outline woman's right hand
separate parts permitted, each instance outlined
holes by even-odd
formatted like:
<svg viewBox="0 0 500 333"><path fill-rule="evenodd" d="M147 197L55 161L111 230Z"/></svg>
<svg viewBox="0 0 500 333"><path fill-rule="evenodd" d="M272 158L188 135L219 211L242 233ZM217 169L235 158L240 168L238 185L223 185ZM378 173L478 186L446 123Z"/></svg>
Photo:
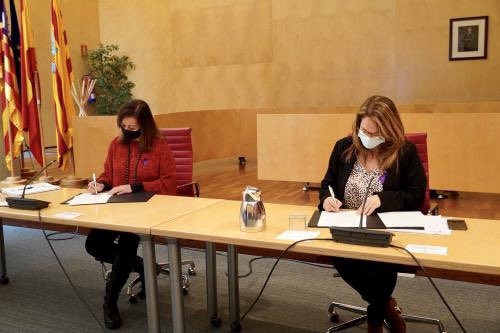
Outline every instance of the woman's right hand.
<svg viewBox="0 0 500 333"><path fill-rule="evenodd" d="M95 184L92 180L88 185L88 192L92 194L95 194L100 192L103 191L104 187L104 184L96 182Z"/></svg>
<svg viewBox="0 0 500 333"><path fill-rule="evenodd" d="M323 208L325 211L332 212L338 212L341 206L342 206L342 202L332 197L329 197L325 199L323 203Z"/></svg>

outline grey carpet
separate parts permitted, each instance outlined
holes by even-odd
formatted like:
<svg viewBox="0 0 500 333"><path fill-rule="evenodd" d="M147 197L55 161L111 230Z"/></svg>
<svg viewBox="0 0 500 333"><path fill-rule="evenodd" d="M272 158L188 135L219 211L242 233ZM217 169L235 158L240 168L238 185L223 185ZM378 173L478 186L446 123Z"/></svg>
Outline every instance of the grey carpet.
<svg viewBox="0 0 500 333"><path fill-rule="evenodd" d="M39 230L11 227L5 227L5 235L8 270L10 283L0 287L0 332L10 333L75 332L99 332L100 328L69 286ZM332 278L332 270L293 262L285 261L280 263L260 301L243 323L243 332L286 332L295 333L324 332L330 325L326 310L332 299L359 305L365 304L340 278ZM499 287L443 280L435 281L469 332L500 332L500 300ZM190 293L185 298L186 332L228 332L227 281L225 277L226 259L224 255L218 255L218 281L219 313L223 321L221 328L212 328L208 322L206 312L204 255L201 251L183 250L183 257L194 258L197 268L197 275L192 277ZM101 309L104 284L100 265L84 252L84 236L78 236L72 240L52 242L77 288L98 318L102 318ZM461 331L425 278L399 278L395 295L404 311L414 314L439 317L451 333ZM241 313L245 311L261 287L273 262L270 258L255 262L253 275L240 279ZM124 322L119 332L146 332L146 313L144 301L131 305L124 294L119 304ZM170 297L168 277L160 277L159 283L162 332L171 332L170 316ZM409 323L407 332L438 332L433 325ZM166 246L156 245L158 261L167 260ZM252 257L241 255L240 260L240 275L248 271L247 261ZM339 312L343 321L356 315L346 312ZM345 332L366 332L366 326L346 330Z"/></svg>

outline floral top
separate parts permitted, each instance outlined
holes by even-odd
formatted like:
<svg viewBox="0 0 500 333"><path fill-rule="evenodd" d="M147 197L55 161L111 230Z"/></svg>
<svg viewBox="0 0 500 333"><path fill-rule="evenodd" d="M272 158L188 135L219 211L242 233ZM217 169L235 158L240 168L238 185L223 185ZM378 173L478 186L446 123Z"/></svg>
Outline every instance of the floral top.
<svg viewBox="0 0 500 333"><path fill-rule="evenodd" d="M368 172L364 168L361 163L357 160L347 181L345 192L345 203L344 201L345 208L354 209L358 209L362 204L370 179L373 177L370 187L368 191L368 196L372 195L377 192L381 192L383 189L383 177L378 169Z"/></svg>

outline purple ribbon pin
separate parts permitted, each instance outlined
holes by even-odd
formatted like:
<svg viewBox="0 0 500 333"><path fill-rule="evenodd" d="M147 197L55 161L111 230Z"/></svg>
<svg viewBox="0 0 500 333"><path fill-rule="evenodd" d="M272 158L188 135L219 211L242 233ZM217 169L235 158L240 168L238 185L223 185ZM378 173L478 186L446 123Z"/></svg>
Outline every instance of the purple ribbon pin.
<svg viewBox="0 0 500 333"><path fill-rule="evenodd" d="M383 185L388 174L387 170L379 177L379 180Z"/></svg>

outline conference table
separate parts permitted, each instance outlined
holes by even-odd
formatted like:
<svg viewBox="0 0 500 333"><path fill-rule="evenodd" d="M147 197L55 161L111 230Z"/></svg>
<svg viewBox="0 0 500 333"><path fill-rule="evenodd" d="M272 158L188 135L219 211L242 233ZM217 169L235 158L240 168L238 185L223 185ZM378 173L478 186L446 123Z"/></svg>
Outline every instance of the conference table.
<svg viewBox="0 0 500 333"><path fill-rule="evenodd" d="M135 233L140 236L143 247L148 325L148 331L154 333L160 333L159 311L158 307L157 278L155 263L155 255L153 237L150 233L152 227L217 203L221 201L217 199L197 198L176 196L156 195L146 202L122 203L70 206L62 202L86 190L63 188L59 190L30 195L28 197L52 202L48 207L39 211L22 210L0 207L0 275L4 282L8 282L3 231L3 220L8 219L26 221L40 222L42 228L44 223L53 223L59 225L103 229ZM179 278L173 289L179 293L172 293L172 298L182 299L182 292ZM68 212L82 214L73 218L62 217L56 214L66 213ZM169 257L173 262L180 261L179 253L169 253ZM82 247L82 254L86 253ZM171 272L176 272L174 267Z"/></svg>
<svg viewBox="0 0 500 333"><path fill-rule="evenodd" d="M265 231L253 233L240 231L239 218L240 202L224 200L204 208L176 218L168 222L152 227L151 235L166 237L170 252L179 252L179 239L201 240L209 244L218 243L227 244L228 268L229 307L231 328L234 332L241 329L239 321L240 317L238 279L238 258L237 245L265 249L283 250L293 242L293 240L280 240L275 237L289 229L289 216L293 214L305 214L309 220L316 207L265 203L267 224ZM500 276L500 221L467 218L468 231L453 231L451 236L396 232L391 244L404 247L409 244L447 247L447 255L415 253L415 255L424 267L493 275ZM319 238L326 238L330 240L309 241L298 244L289 251L316 255L335 256L400 264L416 267L415 262L405 251L393 248L380 248L338 243L332 241L328 228L311 228L320 232ZM181 299L172 304L172 319L175 333L181 333L185 331L183 303ZM216 285L207 283L207 301L209 315L212 319L217 316L216 291ZM215 281L215 268L215 251L207 252L207 281ZM180 279L180 267L172 267L175 276L170 276L174 281ZM177 294L181 292L181 284L175 286ZM171 265L180 266L179 261L170 261Z"/></svg>
<svg viewBox="0 0 500 333"><path fill-rule="evenodd" d="M160 331L154 245L153 236L166 237L170 267L172 320L173 333L185 333L184 309L181 279L180 240L186 239L206 242L207 292L207 306L209 318L217 325L217 286L215 274L216 255L215 244L226 244L228 255L228 277L230 318L231 328L236 331L240 329L240 313L238 275L238 245L263 249L283 250L291 244L293 240L282 240L275 238L289 228L289 215L302 213L309 220L316 207L266 203L267 230L254 233L240 231L239 212L241 202L226 200L155 195L148 202L94 205L70 206L60 203L84 191L73 189L63 189L56 191L36 194L29 197L49 201L53 204L39 212L0 207L0 276L7 277L3 236L3 219L23 220L72 226L104 229L136 233L141 237L145 267L146 298L149 332L156 333ZM403 247L409 244L443 246L448 250L446 255L428 254L415 254L425 267L500 276L500 221L467 218L468 231L454 231L451 236L430 235L396 232L392 244ZM329 230L325 228L312 228L321 232L317 238L329 239L304 242L293 247L290 251L316 255L346 257L415 266L414 262L404 251L391 248L377 248L337 243L330 240ZM55 214L73 212L83 214L73 218L64 218Z"/></svg>

